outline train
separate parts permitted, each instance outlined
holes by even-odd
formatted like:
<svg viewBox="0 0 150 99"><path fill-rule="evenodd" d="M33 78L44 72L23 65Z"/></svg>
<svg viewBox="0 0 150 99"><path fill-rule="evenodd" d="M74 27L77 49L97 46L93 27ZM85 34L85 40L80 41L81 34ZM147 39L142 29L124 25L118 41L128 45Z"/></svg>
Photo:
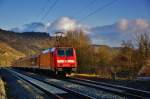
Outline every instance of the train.
<svg viewBox="0 0 150 99"><path fill-rule="evenodd" d="M77 68L77 63L76 52L75 48L69 47L52 47L54 48L49 48L45 50L42 51L42 52L35 55L34 55L27 57L21 58L13 62L12 67L15 68L20 68L31 69L46 70L54 72L56 74L61 74L65 76L67 74L71 74L72 72L76 72Z"/></svg>

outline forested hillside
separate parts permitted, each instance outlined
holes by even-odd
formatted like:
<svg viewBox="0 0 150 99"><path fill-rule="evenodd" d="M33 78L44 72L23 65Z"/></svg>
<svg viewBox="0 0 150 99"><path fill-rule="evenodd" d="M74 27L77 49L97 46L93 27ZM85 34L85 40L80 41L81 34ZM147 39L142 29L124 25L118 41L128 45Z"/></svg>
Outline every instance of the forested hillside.
<svg viewBox="0 0 150 99"><path fill-rule="evenodd" d="M0 63L2 66L6 66L10 65L12 61L17 59L21 57L32 55L37 53L41 51L46 48L48 48L52 46L52 42L51 38L48 34L44 33L36 33L38 32L34 33L35 32L29 33L16 33L8 31L0 30L0 57L1 55L0 59Z"/></svg>

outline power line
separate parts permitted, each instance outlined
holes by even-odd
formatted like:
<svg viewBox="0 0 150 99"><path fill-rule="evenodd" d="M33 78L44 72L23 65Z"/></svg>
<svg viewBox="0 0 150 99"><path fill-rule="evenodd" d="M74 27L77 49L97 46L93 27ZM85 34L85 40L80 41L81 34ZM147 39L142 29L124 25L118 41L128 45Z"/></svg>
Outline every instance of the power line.
<svg viewBox="0 0 150 99"><path fill-rule="evenodd" d="M79 15L75 17L78 17L80 15L78 14L82 14L82 12L86 11L84 10L89 10L87 9L91 7L89 6L91 6L98 0L92 0L89 2L85 5L84 5L80 11L78 11L77 15ZM70 25L70 27L71 27L71 26Z"/></svg>
<svg viewBox="0 0 150 99"><path fill-rule="evenodd" d="M43 15L41 13L45 12L47 8L47 7L51 2L50 1L52 0L46 0L42 6L41 5L41 10L39 14L37 15L39 16Z"/></svg>
<svg viewBox="0 0 150 99"><path fill-rule="evenodd" d="M41 21L45 19L46 16L47 18L47 15L51 12L49 11L53 11L52 10L58 2L58 0L55 0L53 4L52 4L44 15L41 19Z"/></svg>
<svg viewBox="0 0 150 99"><path fill-rule="evenodd" d="M101 7L97 8L97 9L90 13L86 16L82 18L79 20L80 22L84 20L98 12L111 5L115 3L117 0L114 0L106 4Z"/></svg>

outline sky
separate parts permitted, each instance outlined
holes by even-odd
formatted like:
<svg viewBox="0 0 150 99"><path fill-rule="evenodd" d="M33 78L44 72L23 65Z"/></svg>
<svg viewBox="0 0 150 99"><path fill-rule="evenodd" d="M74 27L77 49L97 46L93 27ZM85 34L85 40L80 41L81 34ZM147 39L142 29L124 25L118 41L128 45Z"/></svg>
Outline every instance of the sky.
<svg viewBox="0 0 150 99"><path fill-rule="evenodd" d="M60 24L63 25L66 23L68 23L72 22L73 26L75 23L76 27L78 27L82 25L82 27L96 28L97 27L101 28L105 26L108 27L112 25L116 24L120 22L127 23L134 23L134 25L137 25L139 21L137 20L143 20L139 22L141 23L139 24L143 24L142 22L146 22L144 24L148 24L149 26L150 14L150 0L0 0L0 28L8 30L10 30L13 28L24 26L31 26L30 23L41 23L45 25L53 24L54 25L54 24L57 26L52 26L51 28L48 28L49 30L53 28L58 27ZM115 33L110 33L110 37ZM43 25L40 25L40 30ZM59 25L57 24L55 23L59 23ZM104 29L100 29L101 31ZM109 35L107 35L108 37L109 39ZM126 21L121 21L124 20ZM131 21L133 22L128 22Z"/></svg>

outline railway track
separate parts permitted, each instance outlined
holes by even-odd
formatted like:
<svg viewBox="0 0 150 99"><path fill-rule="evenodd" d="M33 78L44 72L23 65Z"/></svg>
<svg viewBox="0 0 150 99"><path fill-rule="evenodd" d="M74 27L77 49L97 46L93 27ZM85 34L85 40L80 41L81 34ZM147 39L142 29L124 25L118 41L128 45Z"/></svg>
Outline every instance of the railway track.
<svg viewBox="0 0 150 99"><path fill-rule="evenodd" d="M79 84L86 86L95 87L93 88L101 89L112 92L118 94L125 96L128 96L135 99L150 99L150 92L148 91L141 90L128 87L121 86L119 85L109 84L107 83L94 81L85 79L75 78L70 77L69 79L68 77L67 81L74 83Z"/></svg>
<svg viewBox="0 0 150 99"><path fill-rule="evenodd" d="M97 89L98 90L103 90L107 92L113 93L117 95L128 97L130 99L150 99L150 92L136 89L127 87L120 86L118 85L114 85L106 83L93 81L84 79L74 78L69 78L67 79L61 79L59 80L64 81L72 83L81 85ZM38 77L33 77L33 78L48 84L51 84L51 85L64 90L67 91L71 91L69 92L74 94L75 95L76 93L76 97L77 95L79 98L81 93L79 93L70 89L66 88L63 88L54 84L52 84L50 83L45 80L45 81L40 79L40 77L36 78ZM94 98L89 96L88 96L85 98ZM86 94L83 94L83 96L86 96Z"/></svg>
<svg viewBox="0 0 150 99"><path fill-rule="evenodd" d="M13 74L15 76L20 79L25 81L34 86L45 93L47 95L51 98L49 99L91 99L92 97L82 94L66 88L59 87L53 84L48 83L42 80L28 76L17 72L12 70L6 69L7 70Z"/></svg>
<svg viewBox="0 0 150 99"><path fill-rule="evenodd" d="M18 71L16 72L20 72L26 75L30 76L35 79L42 81L48 84L50 84L54 86L56 86L56 87L61 89L62 88L65 90L69 90L73 92L75 94L77 93L82 94L88 98L97 99L128 99L123 96L122 98L119 96L121 95L117 95L113 94L107 92L109 91L103 92L105 91L98 90L94 88L91 88L77 84L64 81L64 79L60 79L57 77L58 78L54 77L55 78L46 76L43 75L43 76L36 73L34 73L23 71ZM82 99L86 99L86 98L82 98ZM77 99L76 97L75 99ZM85 87L87 88L84 88Z"/></svg>

